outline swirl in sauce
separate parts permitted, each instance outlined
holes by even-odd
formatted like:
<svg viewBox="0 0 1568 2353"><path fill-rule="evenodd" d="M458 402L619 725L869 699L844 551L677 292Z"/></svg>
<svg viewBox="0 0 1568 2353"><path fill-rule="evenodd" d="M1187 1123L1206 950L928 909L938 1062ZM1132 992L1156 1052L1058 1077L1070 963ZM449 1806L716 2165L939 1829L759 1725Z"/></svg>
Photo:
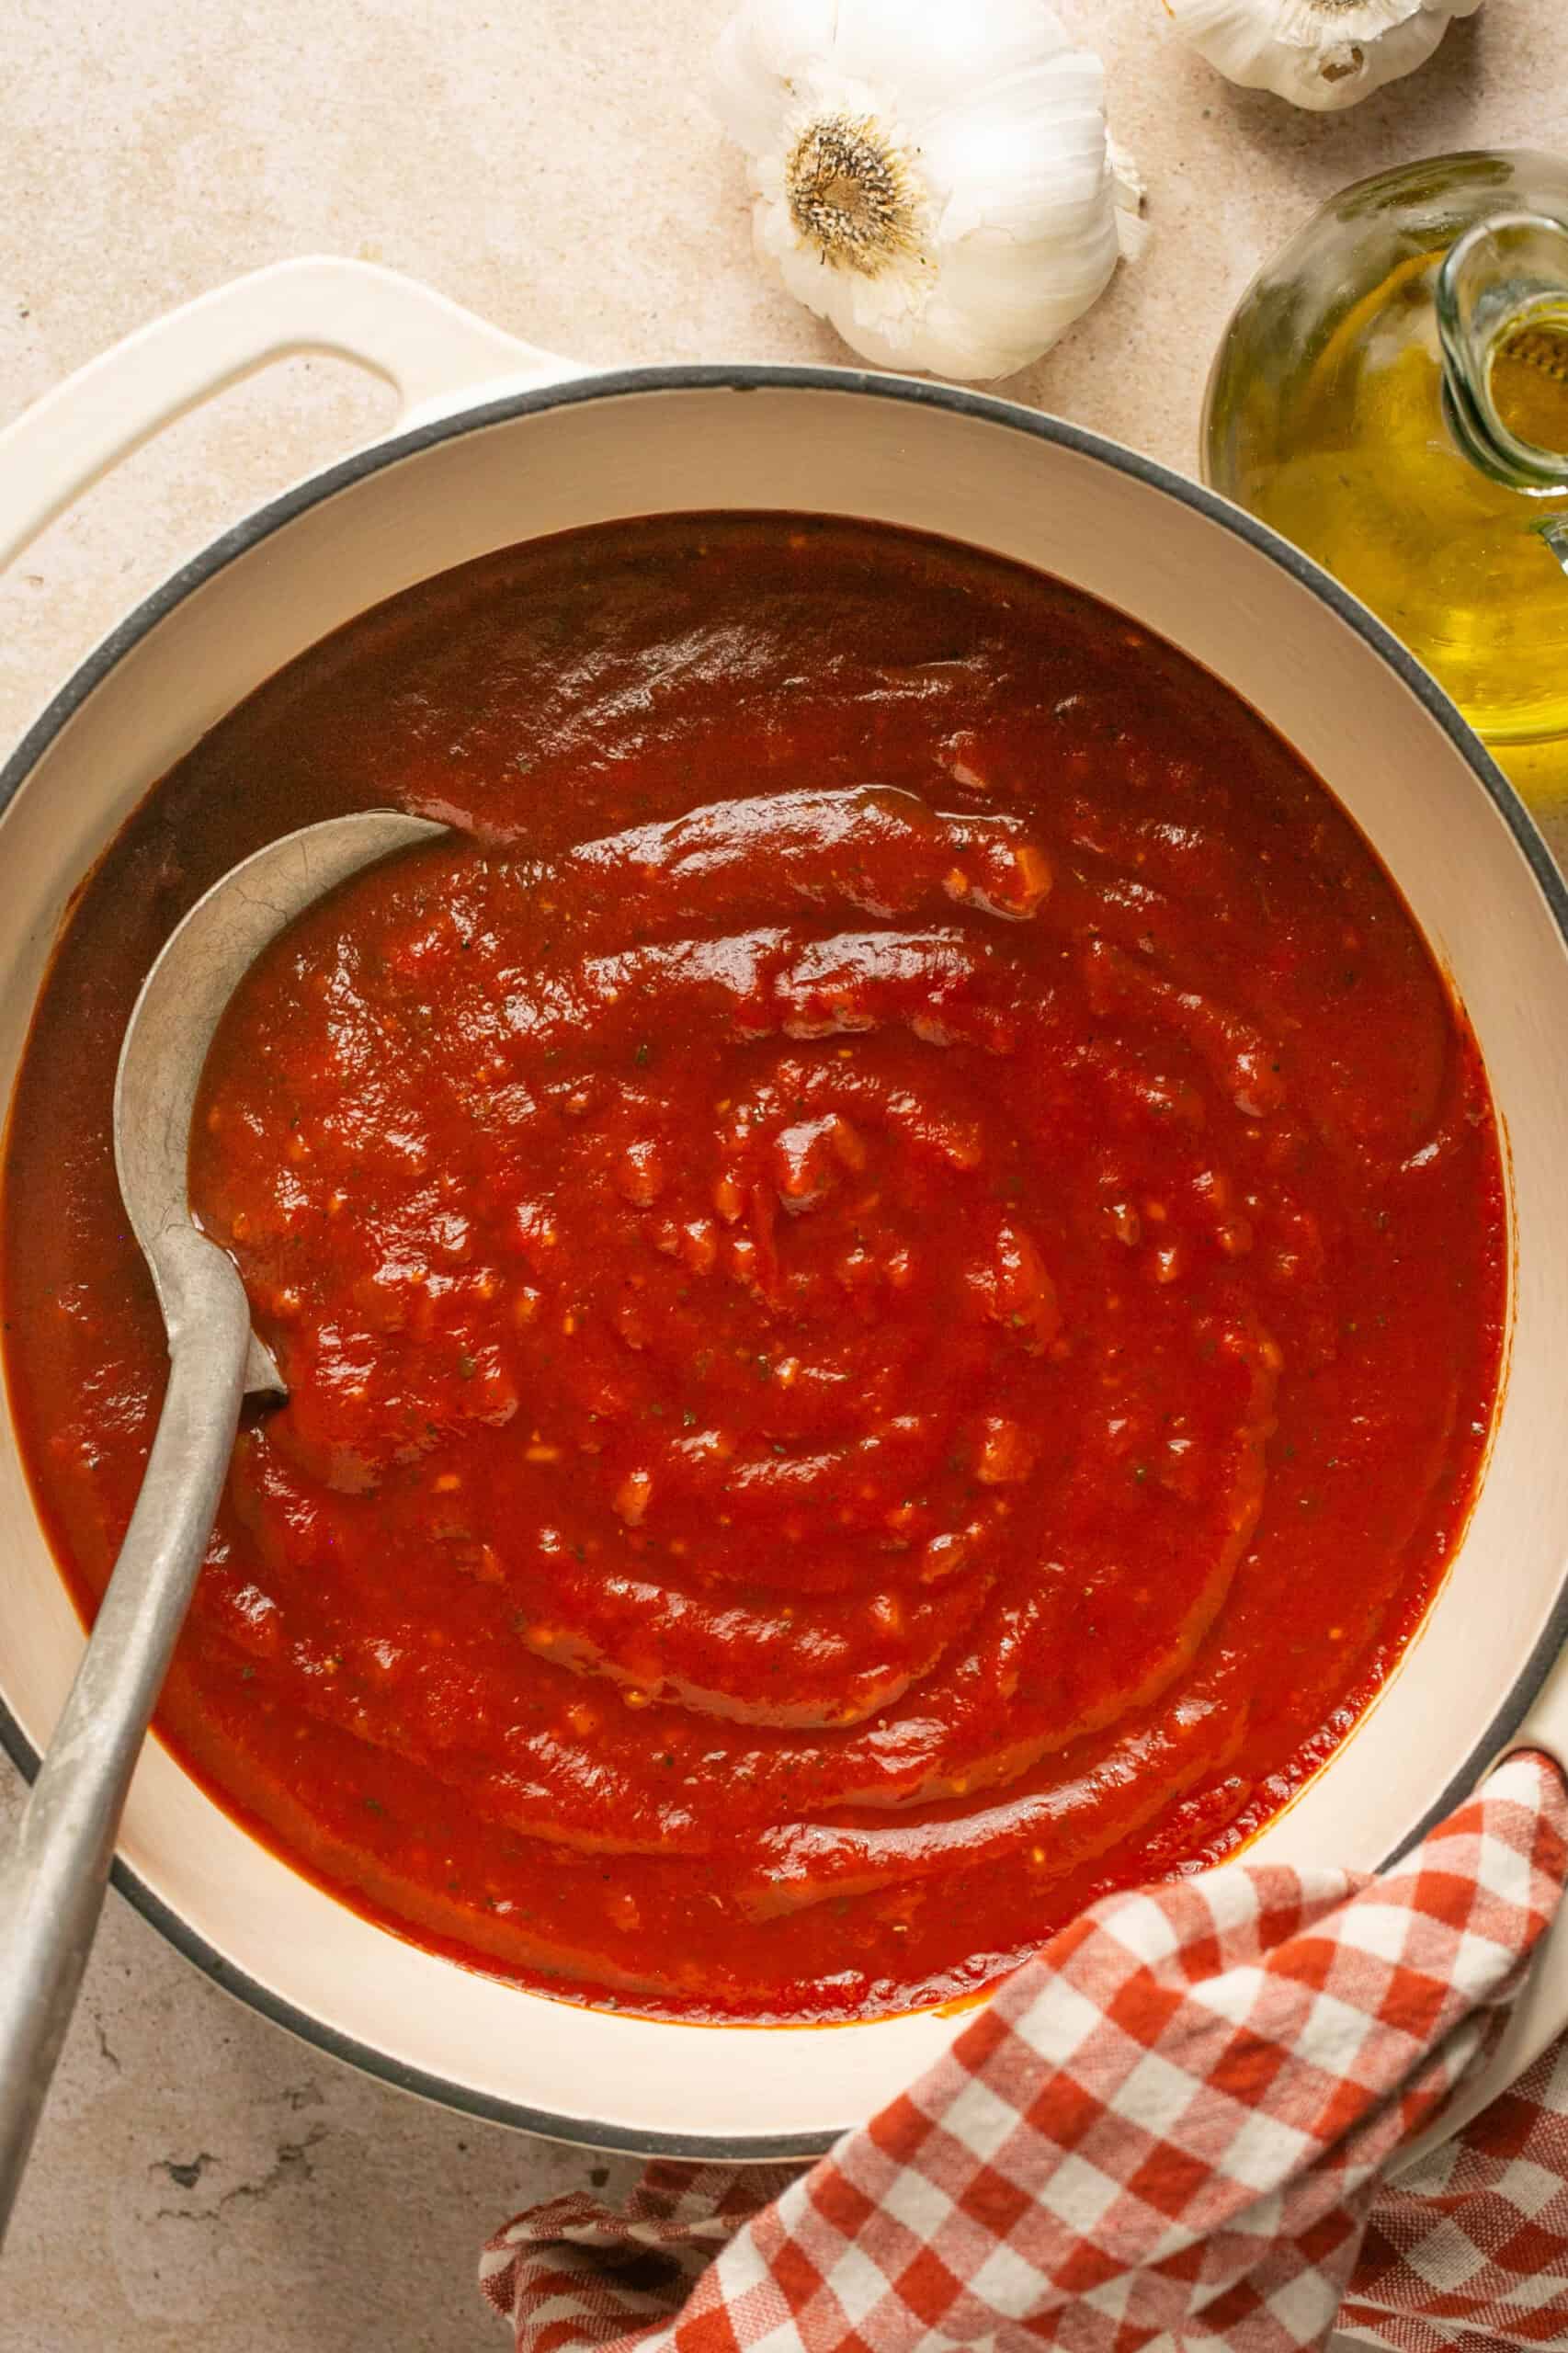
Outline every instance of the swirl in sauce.
<svg viewBox="0 0 1568 2353"><path fill-rule="evenodd" d="M358 877L291 926L241 986L212 1051L192 1142L192 1200L234 1256L290 1387L287 1405L246 1423L200 1605L199 1710L252 1750L249 1805L327 1874L413 1933L558 1990L700 2015L859 2015L981 1983L1098 1887L1223 1847L1279 1802L1419 1610L1468 1488L1495 1370L1496 1175L1480 1069L1398 899L1328 796L1217 688L1083 600L954 555L953 572L1022 600L1006 621L983 600L949 658L878 669L850 646L829 665L830 748L812 702L827 617L744 620L749 527L734 525L706 638L651 634L619 770L615 701L600 683L580 829L430 759L396 794L466 829ZM1411 1254L1470 1215L1471 1357L1421 1370ZM669 745L648 749L661 649L689 688ZM728 679L691 757L691 667ZM1403 1365L1415 1406L1366 1420L1377 1384ZM896 585L896 538L836 527ZM1292 1681L1272 1646L1287 1634L1328 1658ZM1053 653L1030 601L1077 622ZM1298 1495L1302 1451L1334 1506ZM1358 1351L1356 1308L1384 1322Z"/></svg>

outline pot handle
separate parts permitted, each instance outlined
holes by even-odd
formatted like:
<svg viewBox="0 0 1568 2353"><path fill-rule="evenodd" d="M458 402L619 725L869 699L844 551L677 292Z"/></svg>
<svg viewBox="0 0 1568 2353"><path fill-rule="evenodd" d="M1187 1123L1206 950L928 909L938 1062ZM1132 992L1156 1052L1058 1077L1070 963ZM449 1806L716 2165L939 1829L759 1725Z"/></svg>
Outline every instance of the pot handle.
<svg viewBox="0 0 1568 2353"><path fill-rule="evenodd" d="M1512 2087L1568 2025L1568 1898L1566 1894L1557 1915L1539 1943L1524 1984L1489 2058L1441 2109L1434 2120L1402 2150L1389 2175L1395 2183L1456 2134L1486 2107ZM1522 1724L1488 1772L1510 1755L1527 1748L1550 1756L1568 1780L1568 1647L1564 1645Z"/></svg>
<svg viewBox="0 0 1568 2353"><path fill-rule="evenodd" d="M401 398L398 429L461 404L475 386L487 383L516 389L563 380L589 371L528 345L416 281L375 265L342 257L311 256L277 263L222 286L139 329L52 389L0 434L0 565L9 561L69 505L161 427L270 360L305 351L332 352L390 381Z"/></svg>

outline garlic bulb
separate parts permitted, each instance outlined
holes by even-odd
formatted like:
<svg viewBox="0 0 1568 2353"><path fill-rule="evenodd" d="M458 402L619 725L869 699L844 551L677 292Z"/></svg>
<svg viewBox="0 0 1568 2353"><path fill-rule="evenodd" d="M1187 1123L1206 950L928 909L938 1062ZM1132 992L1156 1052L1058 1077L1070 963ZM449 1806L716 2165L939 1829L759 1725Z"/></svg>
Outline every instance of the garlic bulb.
<svg viewBox="0 0 1568 2353"><path fill-rule="evenodd" d="M1451 18L1471 15L1481 0L1164 0L1178 29L1210 64L1243 87L1266 88L1308 109L1331 110L1346 108L1422 64L1437 47Z"/></svg>
<svg viewBox="0 0 1568 2353"><path fill-rule="evenodd" d="M1073 47L1043 0L744 0L721 39L714 74L715 103L725 129L747 153L754 195L754 244L798 300L826 319L859 355L888 367L972 379L1003 376L1038 358L1104 290L1122 249L1119 222L1135 211L1139 194L1131 167L1108 145L1099 58Z"/></svg>

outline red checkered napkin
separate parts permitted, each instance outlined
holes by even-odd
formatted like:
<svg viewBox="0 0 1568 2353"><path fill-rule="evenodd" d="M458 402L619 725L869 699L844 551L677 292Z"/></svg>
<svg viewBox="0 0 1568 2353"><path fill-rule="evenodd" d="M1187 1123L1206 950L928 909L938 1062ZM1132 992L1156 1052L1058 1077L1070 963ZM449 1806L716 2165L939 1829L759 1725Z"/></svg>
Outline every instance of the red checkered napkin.
<svg viewBox="0 0 1568 2353"><path fill-rule="evenodd" d="M1097 1904L1014 1976L926 2076L807 2172L652 2165L625 2214L577 2195L525 2212L495 2236L481 2261L483 2292L513 2324L519 2353L572 2353L587 2347L665 2353L935 2353L940 2347L1059 2344L1079 2353L1223 2343L1242 2353L1286 2353L1324 2341L1346 2296L1345 2325L1412 2353L1513 2340L1568 2345L1568 2274L1543 2286L1540 2265L1568 2257L1568 2063L1558 2054L1399 2190L1379 2190L1379 2172L1403 2139L1425 2124L1488 2045L1563 1887L1568 1798L1551 1763L1517 1756L1401 1865L1377 1879L1243 1863Z"/></svg>

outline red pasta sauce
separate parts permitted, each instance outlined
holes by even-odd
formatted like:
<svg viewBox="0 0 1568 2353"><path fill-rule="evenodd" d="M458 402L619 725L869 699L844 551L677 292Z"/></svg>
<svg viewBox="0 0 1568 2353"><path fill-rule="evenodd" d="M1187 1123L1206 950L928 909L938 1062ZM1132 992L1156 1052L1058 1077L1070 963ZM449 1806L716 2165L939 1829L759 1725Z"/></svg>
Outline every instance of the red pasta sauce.
<svg viewBox="0 0 1568 2353"><path fill-rule="evenodd" d="M1498 1381L1506 1252L1496 1127L1475 1047L1391 881L1324 787L1227 689L1123 618L1044 577L943 543L836 519L691 516L618 525L514 549L408 592L298 660L217 728L147 797L73 909L34 1026L8 1140L4 1230L8 1378L31 1473L64 1574L89 1615L131 1513L164 1381L161 1325L112 1176L110 1084L126 1017L151 957L197 893L286 828L374 804L438 815L457 830L360 875L296 922L242 984L213 1045L192 1137L192 1202L236 1262L290 1388L286 1405L250 1410L159 1727L202 1783L292 1863L404 1937L569 1998L694 2018L857 2018L978 1989L1097 1893L1223 1856L1279 1807L1355 1721L1429 1603L1469 1507Z"/></svg>

